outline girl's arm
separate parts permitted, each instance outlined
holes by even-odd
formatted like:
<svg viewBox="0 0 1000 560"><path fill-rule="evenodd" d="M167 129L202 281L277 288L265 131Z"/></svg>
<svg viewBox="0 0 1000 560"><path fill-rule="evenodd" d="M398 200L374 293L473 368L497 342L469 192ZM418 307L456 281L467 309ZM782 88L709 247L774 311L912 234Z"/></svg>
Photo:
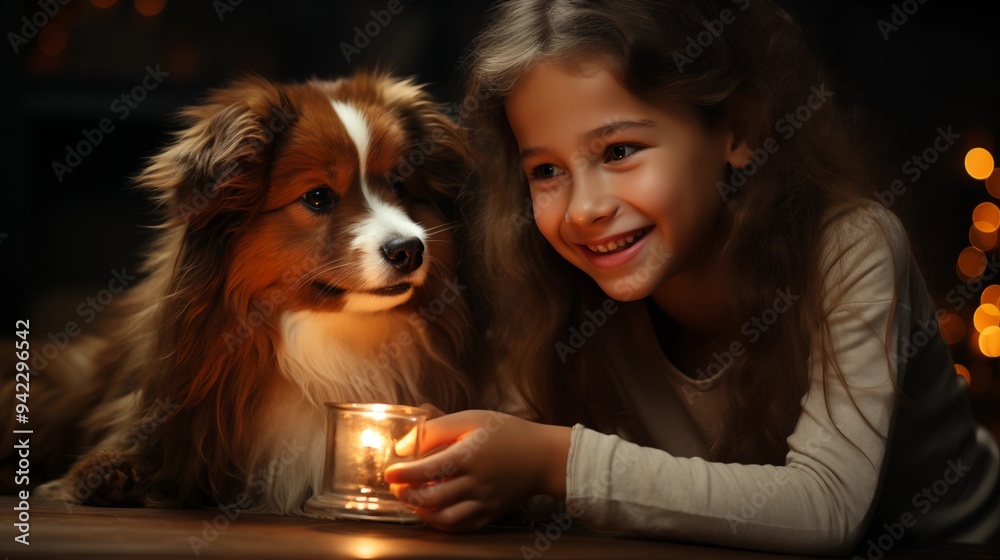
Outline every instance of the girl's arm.
<svg viewBox="0 0 1000 560"><path fill-rule="evenodd" d="M429 525L447 531L473 530L484 526L534 495L543 494L563 499L566 489L566 463L570 445L570 428L539 424L495 411L469 410L429 420L421 446L421 453L449 444L447 448L417 461L394 465L386 470L385 477L397 497L414 507L418 516ZM407 456L413 453L413 439L405 438L396 445L399 455Z"/></svg>
<svg viewBox="0 0 1000 560"><path fill-rule="evenodd" d="M845 379L841 383L829 362L825 381L821 364L811 357L808 365L811 382L798 423L787 440L789 451L783 466L731 464L675 456L658 449L640 447L616 437L600 434L578 425L574 428L568 461L567 506L588 526L737 547L805 554L843 554L852 551L867 528L880 485L889 437L897 398L896 382L901 388L899 341L911 340L910 261L905 235L899 223L880 207L868 212L853 213L828 231L822 261L826 267L826 326L833 349L827 361L835 361ZM922 319L935 321L929 300L918 308Z"/></svg>
<svg viewBox="0 0 1000 560"><path fill-rule="evenodd" d="M829 263L827 290L835 304L827 307L827 325L835 356L850 391L831 372L825 384L818 363L810 363L811 386L797 426L787 441L790 449L784 466L729 464L679 457L575 425L567 447L565 428L542 426L497 413L470 411L429 421L427 449L459 439L445 451L386 472L387 480L412 484L447 479L435 487L396 486L397 495L421 507L417 513L432 525L444 529L477 528L534 493L543 492L562 497L558 476L565 475L566 512L591 528L783 552L833 554L849 552L865 530L878 489L886 448L882 435L889 435L894 410L898 339L909 337L910 313L908 294L909 253L902 228L891 217L885 225L889 240L872 227L835 232L845 249L825 255L823 262ZM860 224L878 228L876 219ZM891 323L886 346L886 325Z"/></svg>

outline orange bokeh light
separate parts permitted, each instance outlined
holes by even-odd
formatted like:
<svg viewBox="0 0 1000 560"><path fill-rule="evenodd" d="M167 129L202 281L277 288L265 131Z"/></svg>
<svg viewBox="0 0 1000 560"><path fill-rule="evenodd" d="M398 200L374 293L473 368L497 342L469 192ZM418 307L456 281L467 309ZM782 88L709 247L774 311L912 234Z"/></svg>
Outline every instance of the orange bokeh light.
<svg viewBox="0 0 1000 560"><path fill-rule="evenodd" d="M988 303L996 305L1000 308L1000 285L993 284L986 287L982 292L980 298L980 303L984 304Z"/></svg>
<svg viewBox="0 0 1000 560"><path fill-rule="evenodd" d="M982 333L988 326L1000 326L1000 308L990 303L986 303L979 306L975 311L973 321L976 330Z"/></svg>
<svg viewBox="0 0 1000 560"><path fill-rule="evenodd" d="M990 176L986 180L986 187L989 194L995 198L1000 198L1000 168L995 168Z"/></svg>
<svg viewBox="0 0 1000 560"><path fill-rule="evenodd" d="M136 11L142 15L149 17L156 16L165 8L166 0L135 0L134 4Z"/></svg>
<svg viewBox="0 0 1000 560"><path fill-rule="evenodd" d="M968 279L976 278L982 275L986 267L986 257L982 251L974 247L967 247L960 253L957 263L957 269L960 275Z"/></svg>
<svg viewBox="0 0 1000 560"><path fill-rule="evenodd" d="M946 343L950 345L960 342L965 333L965 325L961 317L954 313L949 313L942 316L939 325L941 334Z"/></svg>
<svg viewBox="0 0 1000 560"><path fill-rule="evenodd" d="M995 166L993 157L987 150L978 147L972 149L966 154L965 161L965 167L968 174L975 179L985 180L992 174Z"/></svg>
<svg viewBox="0 0 1000 560"><path fill-rule="evenodd" d="M969 241L971 245L985 252L993 249L997 244L999 230L995 230L990 232L984 232L972 225L969 232Z"/></svg>
<svg viewBox="0 0 1000 560"><path fill-rule="evenodd" d="M983 355L989 357L1000 357L1000 326L993 325L985 327L981 332L978 343L979 348Z"/></svg>
<svg viewBox="0 0 1000 560"><path fill-rule="evenodd" d="M59 23L53 22L43 28L39 35L38 44L39 50L46 55L53 56L60 54L67 46L69 39L69 34L67 28Z"/></svg>
<svg viewBox="0 0 1000 560"><path fill-rule="evenodd" d="M973 223L975 228L983 232L988 233L996 231L1000 226L1000 209L994 204L989 202L985 202L980 204L974 209L972 217Z"/></svg>
<svg viewBox="0 0 1000 560"><path fill-rule="evenodd" d="M955 369L957 374L964 378L968 384L971 384L971 374L969 370L963 365L959 364L955 364Z"/></svg>

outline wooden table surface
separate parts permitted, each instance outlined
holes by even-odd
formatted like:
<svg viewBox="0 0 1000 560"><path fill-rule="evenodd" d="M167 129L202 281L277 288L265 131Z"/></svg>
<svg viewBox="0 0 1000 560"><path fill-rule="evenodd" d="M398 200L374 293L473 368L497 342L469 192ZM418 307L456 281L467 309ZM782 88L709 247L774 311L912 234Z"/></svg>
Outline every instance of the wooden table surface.
<svg viewBox="0 0 1000 560"><path fill-rule="evenodd" d="M0 558L94 558L165 559L205 557L298 559L303 558L411 558L422 559L471 558L517 559L532 558L556 559L565 558L599 559L640 558L671 559L752 559L796 557L678 543L567 533L550 540L527 528L493 527L471 534L448 534L423 526L359 521L323 520L283 516L240 514L230 521L217 510L190 510L143 508L125 509L70 506L33 498L30 504L30 546L13 542L17 532L13 525L15 500L13 496L0 496L0 539ZM948 558L999 558L988 546L938 545L894 552L884 557L933 559Z"/></svg>

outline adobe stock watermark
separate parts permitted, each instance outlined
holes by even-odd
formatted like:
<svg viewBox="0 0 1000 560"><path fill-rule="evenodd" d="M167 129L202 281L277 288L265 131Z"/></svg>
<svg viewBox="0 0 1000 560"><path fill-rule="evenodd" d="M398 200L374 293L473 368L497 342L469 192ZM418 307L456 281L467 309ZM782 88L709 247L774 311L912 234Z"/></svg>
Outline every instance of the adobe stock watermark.
<svg viewBox="0 0 1000 560"><path fill-rule="evenodd" d="M243 0L213 0L212 6L220 22L224 22L226 16L235 11L235 9L243 3Z"/></svg>
<svg viewBox="0 0 1000 560"><path fill-rule="evenodd" d="M62 160L55 160L50 164L56 178L60 183L82 163L84 159L93 153L116 128L115 120L110 117L102 118L94 129L81 129L82 139L74 144L68 144L64 147L66 152ZM135 87L116 98L109 104L109 109L117 118L118 123L128 118L133 110L171 74L157 66L146 66L146 73Z"/></svg>
<svg viewBox="0 0 1000 560"><path fill-rule="evenodd" d="M728 182L717 181L716 185L723 200L728 201L729 197L737 193L746 183L748 179L757 173L768 162L770 158L780 150L782 141L787 142L813 117L814 113L823 107L834 94L824 83L818 86L810 86L811 93L804 104L800 105L795 111L786 114L775 122L774 129L780 136L780 140L773 136L766 139L760 147L748 149L750 160L745 166L733 170Z"/></svg>
<svg viewBox="0 0 1000 560"><path fill-rule="evenodd" d="M757 489L748 496L740 498L740 507L737 513L730 512L725 515L733 535L737 534L740 527L745 525L757 515L779 491L780 487L788 486L790 480L787 467L776 466L771 480L757 481L755 485ZM814 435L802 447L796 449L807 455L813 455L825 445L830 443L833 439L831 434L821 426Z"/></svg>
<svg viewBox="0 0 1000 560"><path fill-rule="evenodd" d="M325 256L330 254L331 247L318 247L309 257L300 262L297 267L286 270L282 275L280 281L288 287L284 289L276 288L271 289L264 298L253 298L249 303L246 317L240 317L234 330L223 333L222 337L230 353L235 352L238 347L248 340L255 330L266 323L289 297L288 291L293 289L309 277L311 271L319 267Z"/></svg>
<svg viewBox="0 0 1000 560"><path fill-rule="evenodd" d="M449 306L462 297L462 293L468 288L456 277L445 281L445 285L437 296L426 305L410 313L407 322L410 328L403 328L398 331L394 339L385 340L380 343L378 353L373 360L366 356L364 360L364 372L387 371L396 360L402 356L405 349L420 341L415 339L411 331L415 331L419 335L425 332L429 326L441 316Z"/></svg>
<svg viewBox="0 0 1000 560"><path fill-rule="evenodd" d="M446 140L446 133L443 127L434 127L429 137L415 139L409 153L399 159L395 169L391 169L384 174L385 180L388 184L402 183L414 173L416 169L423 165L437 149L440 144ZM472 112L478 109L480 105L486 98L481 87L475 91L475 96L468 96L459 103L452 103L444 112L445 116L453 122L461 122Z"/></svg>
<svg viewBox="0 0 1000 560"><path fill-rule="evenodd" d="M224 184L234 177L245 171L243 162L233 161L213 174L201 188L196 189L190 200L180 203L178 211L183 221L190 221L194 215L198 214L221 192L218 186ZM271 107L271 116L262 132L263 138L259 139L255 137L245 141L250 147L250 154L243 157L260 153L273 142L278 133L282 132L295 120L296 116L289 106Z"/></svg>
<svg viewBox="0 0 1000 560"><path fill-rule="evenodd" d="M22 17L20 21L21 25L19 34L13 31L7 33L7 38L15 54L19 53L22 47L28 45L41 31L46 26L56 17L62 7L69 3L70 0L39 0L38 5L40 9L29 16Z"/></svg>
<svg viewBox="0 0 1000 560"><path fill-rule="evenodd" d="M235 497L234 501L227 504L219 503L217 508L221 511L210 520L203 520L203 528L199 536L193 535L188 535L188 542L195 557L200 557L202 550L208 547L218 539L243 512L254 505L253 494L260 496L269 488L276 478L280 476L286 467L296 462L308 446L299 444L297 439L293 438L291 442L283 442L281 450L266 466L258 469L250 474L247 481L247 490L252 490L252 494L245 491L241 492Z"/></svg>
<svg viewBox="0 0 1000 560"><path fill-rule="evenodd" d="M960 139L962 135L952 132L952 126L945 128L940 126L937 130L937 135L930 145L918 154L913 155L902 164L901 171L912 184L916 183L931 166ZM873 195L888 209L895 203L897 198L907 193L909 188L903 180L897 179L891 183L887 189L880 191L873 191Z"/></svg>
<svg viewBox="0 0 1000 560"><path fill-rule="evenodd" d="M362 26L355 26L353 29L355 33L351 44L343 40L339 46L346 62L351 63L353 57L362 53L362 50L369 46L374 39L390 24L394 16L398 15L405 9L400 0L389 0L384 9L370 11L371 19Z"/></svg>
<svg viewBox="0 0 1000 560"><path fill-rule="evenodd" d="M477 451L506 423L510 416L496 411L488 411L488 417L481 427L471 432L465 437L456 443L452 444L457 452L460 452L459 463L466 463L472 458L473 454ZM458 465L453 461L449 460L442 463L437 471L424 471L424 477L427 482L411 487L413 491L408 493L407 504L412 508L421 508L425 506L429 498L437 491L436 484L447 480L459 473Z"/></svg>
<svg viewBox="0 0 1000 560"><path fill-rule="evenodd" d="M953 305L956 312L961 311L969 301L977 297L977 294L991 281L995 278L1000 270L1000 261L996 252L991 252L982 274L967 281L961 282L946 293L945 300Z"/></svg>
<svg viewBox="0 0 1000 560"><path fill-rule="evenodd" d="M901 368L904 362L917 356L920 350L933 341L940 331L941 324L950 314L945 308L936 308L932 318L918 319L917 324L919 328L901 341L895 352L897 360L897 368ZM995 253L991 253L981 276L958 284L946 294L945 298L947 302L954 305L954 312L958 312L966 306L970 300L977 299L977 295L995 277L1000 269L1000 261Z"/></svg>
<svg viewBox="0 0 1000 560"><path fill-rule="evenodd" d="M736 14L729 8L721 10L717 19L709 20L703 20L702 25L706 28L693 36L688 36L684 50L675 50L672 57L678 72L683 73L685 66L692 63L721 36L727 26L736 21ZM740 11L745 11L750 4L750 0L731 0Z"/></svg>
<svg viewBox="0 0 1000 560"><path fill-rule="evenodd" d="M898 31L904 25L908 22L910 17L917 13L920 7L925 4L928 0L905 0L900 5L892 4L892 9L888 19L879 19L876 23L884 41L888 42L890 33Z"/></svg>
<svg viewBox="0 0 1000 560"><path fill-rule="evenodd" d="M703 368L698 368L694 375L695 389L686 383L682 387L689 404L693 403L696 397L711 387L718 374L735 363L737 359L746 354L747 348L741 340L732 340L726 350L718 351L713 351L710 362ZM757 315L744 322L740 331L749 344L753 344L777 322L781 316L789 311L801 296L791 293L790 286L783 290L779 289L775 290L776 297L770 306Z"/></svg>
<svg viewBox="0 0 1000 560"><path fill-rule="evenodd" d="M49 340L38 352L33 352L32 359L32 371L36 373L45 370L50 362L69 346L71 340L83 333L82 327L91 323L136 279L135 275L127 273L124 267L119 270L110 270L111 277L107 283L106 287L87 297L75 307L75 311L82 323L75 320L67 321L62 330L55 332L49 332L47 336Z"/></svg>
<svg viewBox="0 0 1000 560"><path fill-rule="evenodd" d="M672 255L661 244L650 248L650 252L638 268L615 282L614 289L618 297L605 299L600 308L593 310L587 310L585 314L586 318L577 326L572 326L567 329L567 338L554 343L553 347L562 363L566 363L570 356L579 351L607 322L620 309L616 300L629 301L634 298L635 291L645 284L662 268Z"/></svg>
<svg viewBox="0 0 1000 560"><path fill-rule="evenodd" d="M558 180L560 188L567 186L572 180L572 170L580 169L595 162L602 161L608 148L615 145L614 140L619 128L617 117L609 117L605 125L595 130L592 136L577 147L570 156L570 165L572 169L561 175ZM535 209L546 209L554 202L555 198L547 189L536 192L533 199L531 195L524 197L524 205L521 211L512 213L510 219L518 233L523 232L524 228L534 224L534 215Z"/></svg>
<svg viewBox="0 0 1000 560"><path fill-rule="evenodd" d="M572 500L566 506L566 511L551 514L551 522L547 523L544 529L535 529L533 546L522 545L520 551L525 560L539 558L552 547L559 538L571 529L574 522L583 516L586 512L582 504L576 500ZM624 476L638 460L638 455L634 453L623 453L613 455L610 467L594 480L585 484L574 493L583 496L605 495L608 489L614 485L615 478Z"/></svg>
<svg viewBox="0 0 1000 560"><path fill-rule="evenodd" d="M961 458L954 460L949 459L946 463L946 467L941 477L912 496L911 503L914 509L902 513L897 521L885 522L882 527L886 531L877 537L869 538L866 543L866 556L855 555L854 560L879 560L888 552L904 537L908 530L914 527L919 521L920 516L926 515L950 490L966 474L972 470L970 466L962 464Z"/></svg>
<svg viewBox="0 0 1000 560"><path fill-rule="evenodd" d="M561 362L565 363L570 355L574 354L584 346L589 339L595 335L600 328L604 326L610 317L620 310L617 301L612 298L606 298L601 307L595 310L586 310L586 319L580 323L579 327L573 326L568 329L568 335L565 342L558 341L553 345Z"/></svg>
<svg viewBox="0 0 1000 560"><path fill-rule="evenodd" d="M171 403L169 396L165 399L156 399L151 415L147 413L146 417L140 422L131 426L121 437L121 443L126 452L135 449L153 433L179 409L179 404ZM124 458L120 454L117 460L99 463L99 470L92 470L83 481L78 481L73 490L73 498L79 503L83 503L88 499L102 486L106 483L107 477L124 463ZM74 502L63 501L68 512L72 514Z"/></svg>

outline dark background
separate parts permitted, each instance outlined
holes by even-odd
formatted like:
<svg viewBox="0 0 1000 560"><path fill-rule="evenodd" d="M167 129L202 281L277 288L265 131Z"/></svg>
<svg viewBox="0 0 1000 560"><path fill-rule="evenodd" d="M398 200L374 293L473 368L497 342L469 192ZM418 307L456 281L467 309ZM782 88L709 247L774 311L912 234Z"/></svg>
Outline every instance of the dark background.
<svg viewBox="0 0 1000 560"><path fill-rule="evenodd" d="M33 335L59 338L69 321L84 322L76 307L108 285L112 270L136 271L156 216L152 207L128 182L172 131L170 115L232 77L250 70L278 80L335 77L381 64L418 77L441 102L456 102L460 86L459 60L482 23L487 2L450 0L430 2L401 0L403 10L348 63L340 48L373 18L369 11L386 9L388 0L269 2L246 0L220 11L235 0L193 2L176 0L69 0L48 23L15 54L8 33L23 34L24 21L43 9L37 1L7 1L0 10L3 94L6 120L2 150L3 181L0 216L0 261L6 297L0 299L0 314L7 329L0 337L12 337L15 319L31 319ZM830 87L841 101L860 106L875 118L880 157L908 189L892 207L904 216L912 232L912 242L938 306L961 316L967 333L951 347L956 360L971 369L971 393L977 416L1000 435L1000 388L996 360L982 356L971 318L979 297L959 311L944 295L964 283L954 268L959 251L968 246L971 210L981 202L992 200L982 181L969 178L962 165L965 152L979 145L996 155L1000 85L996 23L971 2L799 0L784 2L810 32L837 79ZM77 144L106 117L116 126L75 169L58 182L51 163L65 160L67 146ZM949 127L962 137L914 183L900 169L905 161L932 146L940 128ZM125 120L111 108L114 101L141 83L148 65L171 73ZM886 41L876 22L889 19L895 9L919 7Z"/></svg>

